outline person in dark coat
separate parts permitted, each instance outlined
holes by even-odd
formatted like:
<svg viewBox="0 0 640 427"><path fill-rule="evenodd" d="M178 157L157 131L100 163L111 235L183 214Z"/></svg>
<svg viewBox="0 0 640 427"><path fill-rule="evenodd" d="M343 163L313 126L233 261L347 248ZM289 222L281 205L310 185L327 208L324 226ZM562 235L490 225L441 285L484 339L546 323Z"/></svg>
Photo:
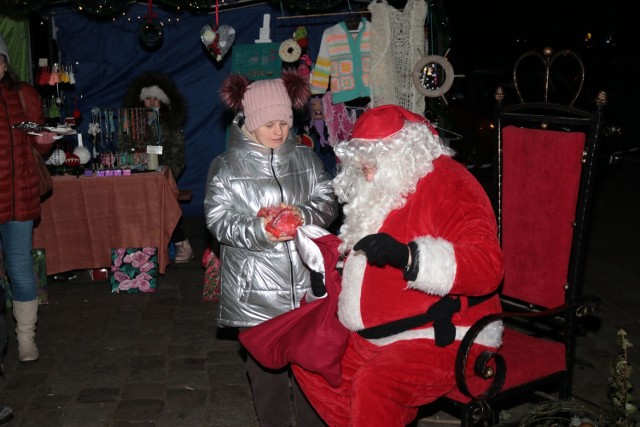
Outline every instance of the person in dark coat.
<svg viewBox="0 0 640 427"><path fill-rule="evenodd" d="M162 154L160 158L160 163L169 167L176 181L181 176L186 166L185 153L185 139L183 129L184 122L186 118L186 103L173 80L167 75L153 71L141 74L133 81L127 90L123 100L123 107L128 108L144 107L158 109L159 115L152 113L148 117L149 130L151 134L149 139L153 140L159 137L162 147ZM180 221L175 229L171 239L176 247L175 262L180 263L191 261L194 257L193 250ZM159 127L154 125L157 116L159 120ZM159 132L159 135L153 134Z"/></svg>

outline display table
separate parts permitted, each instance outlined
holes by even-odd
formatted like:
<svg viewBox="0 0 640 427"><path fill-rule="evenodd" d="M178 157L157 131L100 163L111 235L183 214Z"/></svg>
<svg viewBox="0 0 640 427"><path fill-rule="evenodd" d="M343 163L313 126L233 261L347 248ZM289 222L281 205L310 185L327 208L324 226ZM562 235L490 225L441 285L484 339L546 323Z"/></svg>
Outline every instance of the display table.
<svg viewBox="0 0 640 427"><path fill-rule="evenodd" d="M179 190L169 169L165 167L162 172L146 172L123 176L53 176L53 194L43 202L41 218L34 228L33 247L46 249L47 275L72 270L110 267L111 262L111 248L158 247L158 271L163 275L169 262L168 249L171 235L182 213L178 201Z"/></svg>

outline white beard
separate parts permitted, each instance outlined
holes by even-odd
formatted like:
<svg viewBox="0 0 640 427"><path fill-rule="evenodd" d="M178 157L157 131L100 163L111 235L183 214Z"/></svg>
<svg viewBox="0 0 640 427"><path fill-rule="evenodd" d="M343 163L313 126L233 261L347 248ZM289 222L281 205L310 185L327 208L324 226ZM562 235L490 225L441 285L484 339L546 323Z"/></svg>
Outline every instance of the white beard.
<svg viewBox="0 0 640 427"><path fill-rule="evenodd" d="M344 207L344 222L341 228L340 236L343 242L340 248L343 252L348 250L363 237L377 232L388 215L394 208L402 206L405 201L401 193L402 188L399 182L389 181L381 183L374 178L374 182L366 182L364 175L360 174L353 184L355 195ZM396 184L386 186L383 184Z"/></svg>
<svg viewBox="0 0 640 427"><path fill-rule="evenodd" d="M340 231L341 244L340 249L344 254L364 236L378 232L390 212L403 206L408 196L415 190L417 182L433 169L433 161L442 154L451 155L452 151L442 145L439 138L431 133L427 126L408 122L401 131L382 140L356 140L341 142L336 147L336 153L340 160L340 170L333 182L335 192L341 202L345 203L344 210L344 221ZM376 166L377 170L372 182L367 182L362 171L362 163Z"/></svg>

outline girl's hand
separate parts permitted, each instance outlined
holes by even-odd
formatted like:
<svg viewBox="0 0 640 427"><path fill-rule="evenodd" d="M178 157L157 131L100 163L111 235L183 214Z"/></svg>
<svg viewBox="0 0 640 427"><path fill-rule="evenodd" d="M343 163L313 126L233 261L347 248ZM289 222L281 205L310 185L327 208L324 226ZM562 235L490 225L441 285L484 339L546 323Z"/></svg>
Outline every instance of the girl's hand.
<svg viewBox="0 0 640 427"><path fill-rule="evenodd" d="M268 235L270 241L275 242L283 242L287 241L292 240L295 238L292 236L283 235L279 237L276 237L272 234L267 231L267 237Z"/></svg>

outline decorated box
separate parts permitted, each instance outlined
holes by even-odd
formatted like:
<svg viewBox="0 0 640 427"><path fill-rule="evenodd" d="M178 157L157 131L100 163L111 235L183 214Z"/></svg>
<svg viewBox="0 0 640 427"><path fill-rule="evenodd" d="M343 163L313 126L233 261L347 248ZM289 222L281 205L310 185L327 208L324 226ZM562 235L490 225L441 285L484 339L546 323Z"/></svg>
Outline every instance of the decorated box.
<svg viewBox="0 0 640 427"><path fill-rule="evenodd" d="M158 252L156 247L145 247L143 248L119 248L111 250L111 285L112 293L131 293L154 292L156 288L158 272Z"/></svg>
<svg viewBox="0 0 640 427"><path fill-rule="evenodd" d="M218 301L220 293L220 264L218 256L213 251L211 248L207 247L203 254L202 261L202 265L205 270L203 284L202 301Z"/></svg>

